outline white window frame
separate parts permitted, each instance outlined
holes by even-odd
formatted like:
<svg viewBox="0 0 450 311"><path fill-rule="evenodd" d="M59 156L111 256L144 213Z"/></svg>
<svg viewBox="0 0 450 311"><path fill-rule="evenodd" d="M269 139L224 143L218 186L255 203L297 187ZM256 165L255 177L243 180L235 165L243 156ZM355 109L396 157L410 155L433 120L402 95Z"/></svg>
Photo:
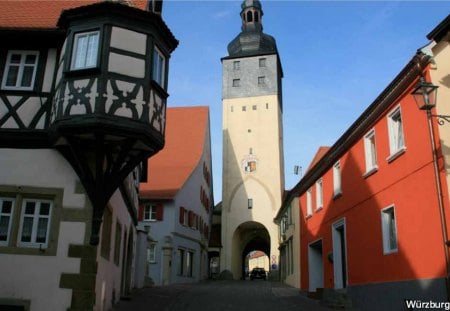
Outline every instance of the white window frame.
<svg viewBox="0 0 450 311"><path fill-rule="evenodd" d="M375 130L371 129L364 137L365 162L366 166L366 171L365 175L368 175L372 173L378 169L377 161L376 140Z"/></svg>
<svg viewBox="0 0 450 311"><path fill-rule="evenodd" d="M389 144L390 150L390 156L388 157L388 161L395 159L399 155L403 153L406 149L405 141L405 137L403 127L403 119L400 105L396 106L388 115L387 119L388 125ZM400 116L400 123L396 119L397 116Z"/></svg>
<svg viewBox="0 0 450 311"><path fill-rule="evenodd" d="M6 240L4 241L0 241L0 245L8 245L11 233L11 229L14 215L15 202L15 198L5 197L0 197L0 220L4 217L9 217L9 219L6 231ZM11 209L10 213L3 212L3 205L5 201L7 201L11 202Z"/></svg>
<svg viewBox="0 0 450 311"><path fill-rule="evenodd" d="M149 204L145 204L147 205L144 205L144 211L143 220L146 221L154 221L158 220L156 218L157 209L156 205Z"/></svg>
<svg viewBox="0 0 450 311"><path fill-rule="evenodd" d="M383 254L387 254L396 253L398 250L398 243L397 226L396 222L397 222L395 210L395 205L391 205L381 210L381 218L382 232L383 250ZM394 223L393 231L395 235L395 247L391 247L391 225L392 219L391 215L393 215L393 225Z"/></svg>
<svg viewBox="0 0 450 311"><path fill-rule="evenodd" d="M33 90L34 88L36 74L39 61L39 51L23 50L9 50L7 56L3 77L2 82L2 89L7 90ZM19 66L16 83L14 86L8 86L6 85L9 72L12 67L16 67ZM30 86L21 86L24 75L24 71L25 67L33 67L33 71ZM27 64L25 63L27 55L32 55L36 56L34 64ZM21 56L20 63L11 63L11 59L12 55L17 55L17 54Z"/></svg>
<svg viewBox="0 0 450 311"><path fill-rule="evenodd" d="M333 189L334 197L337 197L341 195L342 193L342 175L340 161L337 161L333 166Z"/></svg>
<svg viewBox="0 0 450 311"><path fill-rule="evenodd" d="M156 82L162 87L164 88L165 82L165 73L166 59L162 52L155 46L154 45L153 60L153 72L152 70L153 80Z"/></svg>
<svg viewBox="0 0 450 311"><path fill-rule="evenodd" d="M306 193L306 203L307 215L305 216L309 217L312 216L312 188L309 188Z"/></svg>
<svg viewBox="0 0 450 311"><path fill-rule="evenodd" d="M321 177L320 179L316 181L316 211L317 211L323 208L323 181Z"/></svg>
<svg viewBox="0 0 450 311"><path fill-rule="evenodd" d="M53 208L53 201L47 200L35 199L25 198L22 203L22 208L20 222L18 242L17 242L19 246L35 248L47 248L49 240ZM22 242L23 232L24 218L32 215L33 220L32 227L31 238L31 242ZM37 236L37 231L38 223L40 219L48 219L47 225L46 232L45 242L36 242ZM26 214L26 206L27 202L35 202L35 209L33 214ZM48 215L40 215L41 205L44 203L49 204L49 210Z"/></svg>
<svg viewBox="0 0 450 311"><path fill-rule="evenodd" d="M99 29L94 31L89 31L76 33L74 36L71 63L70 70L80 70L92 68L97 68L98 64L100 45L100 33ZM88 38L87 46L88 45L83 53L85 55L80 56L78 50L79 46L79 40L84 37ZM89 46L90 42L89 41L89 37L93 35L97 36L96 46ZM81 57L83 57L82 64L76 64ZM89 58L93 60L88 63Z"/></svg>

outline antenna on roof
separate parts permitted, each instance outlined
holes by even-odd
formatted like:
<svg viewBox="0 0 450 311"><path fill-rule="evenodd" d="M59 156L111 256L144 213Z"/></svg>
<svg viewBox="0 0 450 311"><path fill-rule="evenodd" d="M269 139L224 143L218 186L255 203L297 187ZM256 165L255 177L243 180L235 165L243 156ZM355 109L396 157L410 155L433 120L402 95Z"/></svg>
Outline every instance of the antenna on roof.
<svg viewBox="0 0 450 311"><path fill-rule="evenodd" d="M301 178L302 175L302 167L297 165L295 165L294 168L294 175L300 175Z"/></svg>

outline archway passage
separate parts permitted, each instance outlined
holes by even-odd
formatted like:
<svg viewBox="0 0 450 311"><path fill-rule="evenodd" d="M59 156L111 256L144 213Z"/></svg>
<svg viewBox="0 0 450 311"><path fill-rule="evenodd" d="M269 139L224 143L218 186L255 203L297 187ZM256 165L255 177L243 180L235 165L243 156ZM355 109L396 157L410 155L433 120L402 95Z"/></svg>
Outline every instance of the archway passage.
<svg viewBox="0 0 450 311"><path fill-rule="evenodd" d="M246 259L247 255L252 252L257 251L263 252L270 259L270 236L268 231L265 226L260 223L252 221L250 221L241 224L235 231L235 237L234 241L238 244L238 249L240 253L239 259L235 258L241 262L235 264L235 266L240 266L240 276L237 276L241 279L245 279L245 277L249 271L247 271L248 267L248 262Z"/></svg>

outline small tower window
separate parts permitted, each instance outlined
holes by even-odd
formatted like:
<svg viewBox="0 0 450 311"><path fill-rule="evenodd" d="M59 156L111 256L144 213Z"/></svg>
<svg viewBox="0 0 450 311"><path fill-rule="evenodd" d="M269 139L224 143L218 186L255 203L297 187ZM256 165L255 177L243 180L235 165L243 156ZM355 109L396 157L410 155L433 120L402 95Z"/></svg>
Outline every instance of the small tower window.
<svg viewBox="0 0 450 311"><path fill-rule="evenodd" d="M248 11L247 14L247 22L252 22L253 20L252 16L252 12L250 11Z"/></svg>
<svg viewBox="0 0 450 311"><path fill-rule="evenodd" d="M233 87L240 87L240 79L233 79L232 83Z"/></svg>
<svg viewBox="0 0 450 311"><path fill-rule="evenodd" d="M258 76L258 86L261 86L265 85L265 78L264 76L260 76L259 78Z"/></svg>
<svg viewBox="0 0 450 311"><path fill-rule="evenodd" d="M242 111L246 111L246 106L242 106Z"/></svg>
<svg viewBox="0 0 450 311"><path fill-rule="evenodd" d="M252 110L257 110L257 105L253 105L252 108Z"/></svg>
<svg viewBox="0 0 450 311"><path fill-rule="evenodd" d="M233 64L233 69L236 70L240 70L240 61L234 61Z"/></svg>
<svg viewBox="0 0 450 311"><path fill-rule="evenodd" d="M266 58L260 58L259 61L259 67L266 67Z"/></svg>
<svg viewBox="0 0 450 311"><path fill-rule="evenodd" d="M259 22L259 16L258 12L255 12L254 18L255 20L255 22Z"/></svg>
<svg viewBox="0 0 450 311"><path fill-rule="evenodd" d="M253 201L250 197L248 200L248 209L252 209L253 205Z"/></svg>

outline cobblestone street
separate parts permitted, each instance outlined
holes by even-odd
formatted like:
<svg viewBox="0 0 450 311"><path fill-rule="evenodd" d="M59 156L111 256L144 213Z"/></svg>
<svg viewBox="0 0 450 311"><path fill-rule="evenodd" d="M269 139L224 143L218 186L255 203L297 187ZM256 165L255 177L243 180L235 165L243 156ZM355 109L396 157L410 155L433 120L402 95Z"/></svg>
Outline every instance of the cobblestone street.
<svg viewBox="0 0 450 311"><path fill-rule="evenodd" d="M185 284L173 285L165 287L152 287L141 290L133 295L131 300L119 302L114 308L115 311L120 311L131 310L135 311L144 310L197 310L219 311L226 310L249 310L249 308L257 310L331 310L320 305L319 302L308 298L297 289L293 288L277 283L257 280L253 281L207 281L195 284Z"/></svg>

